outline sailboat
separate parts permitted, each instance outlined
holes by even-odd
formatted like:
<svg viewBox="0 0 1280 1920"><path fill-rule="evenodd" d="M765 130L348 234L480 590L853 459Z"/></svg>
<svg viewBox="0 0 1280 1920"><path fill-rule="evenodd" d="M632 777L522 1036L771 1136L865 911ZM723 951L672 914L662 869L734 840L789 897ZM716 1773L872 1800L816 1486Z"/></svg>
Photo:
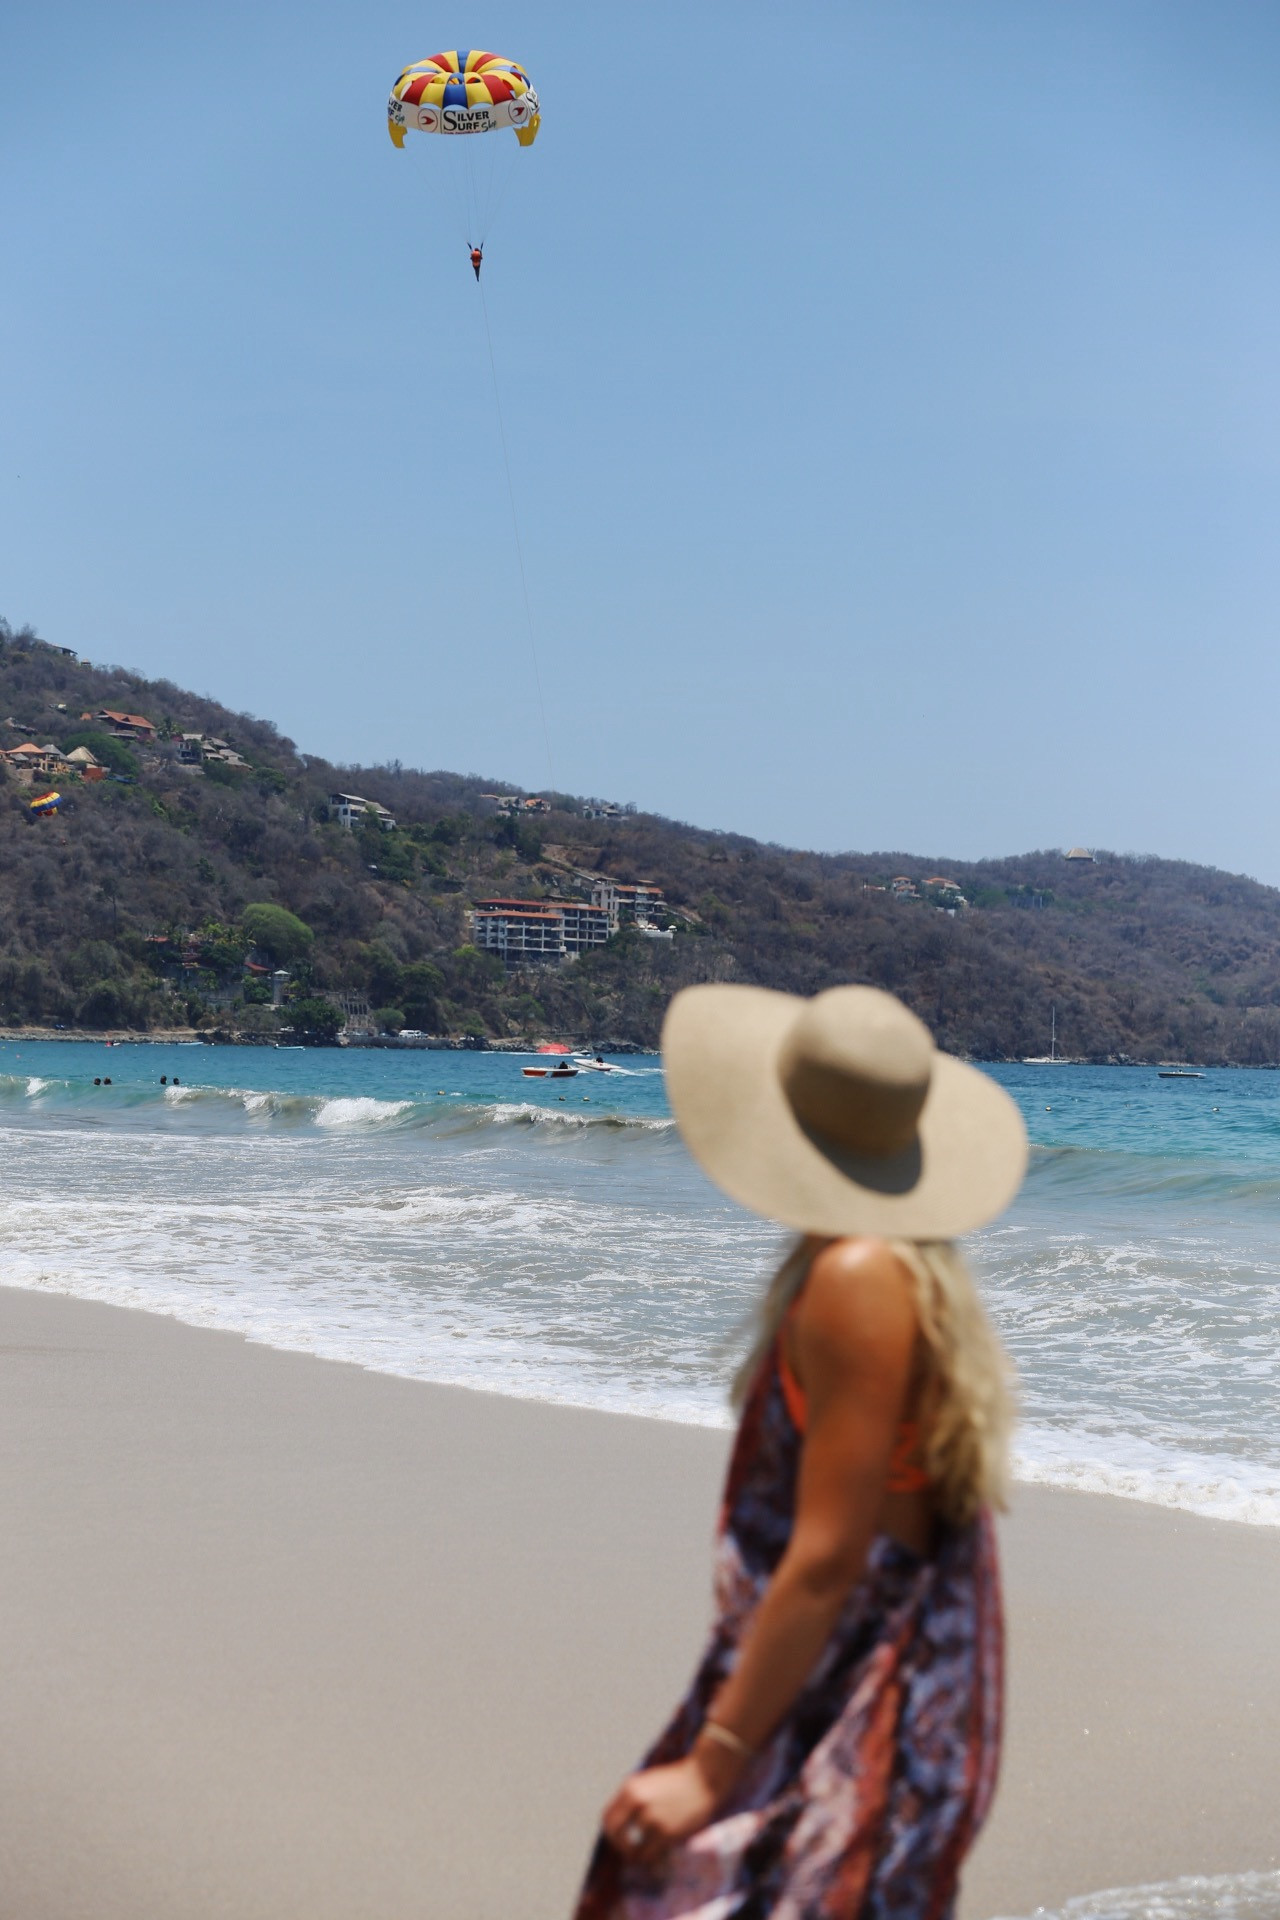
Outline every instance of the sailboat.
<svg viewBox="0 0 1280 1920"><path fill-rule="evenodd" d="M1022 1064L1067 1064L1063 1057L1058 1055L1056 1049L1056 1002L1051 1005L1051 1053L1047 1056L1032 1056L1024 1057Z"/></svg>

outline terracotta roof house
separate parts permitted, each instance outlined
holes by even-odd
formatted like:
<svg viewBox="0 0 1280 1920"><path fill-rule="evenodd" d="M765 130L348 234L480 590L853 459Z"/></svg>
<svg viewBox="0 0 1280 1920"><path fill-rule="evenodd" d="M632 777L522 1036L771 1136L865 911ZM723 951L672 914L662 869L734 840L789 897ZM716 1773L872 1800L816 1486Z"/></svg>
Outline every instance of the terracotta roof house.
<svg viewBox="0 0 1280 1920"><path fill-rule="evenodd" d="M42 746L30 741L7 751L3 757L15 770L51 776L66 768L68 764L67 759L54 744L48 743Z"/></svg>
<svg viewBox="0 0 1280 1920"><path fill-rule="evenodd" d="M142 743L150 743L155 738L155 727L146 717L115 710L102 710L96 715L97 722L119 737L131 738Z"/></svg>

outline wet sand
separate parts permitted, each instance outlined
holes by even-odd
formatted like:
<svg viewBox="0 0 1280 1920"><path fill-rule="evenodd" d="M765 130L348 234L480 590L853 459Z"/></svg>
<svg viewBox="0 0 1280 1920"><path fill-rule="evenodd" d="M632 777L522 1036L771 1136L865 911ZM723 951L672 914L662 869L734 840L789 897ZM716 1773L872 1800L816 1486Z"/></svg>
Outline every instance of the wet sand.
<svg viewBox="0 0 1280 1920"><path fill-rule="evenodd" d="M0 1771L0 1911L33 1920L367 1920L555 1920L568 1912L601 1800L671 1707L693 1663L708 1614L708 1551L725 1435L401 1381L110 1307L0 1288L0 1628L6 1650ZM1280 1865L1271 1785L1280 1701L1280 1535L1094 1497L1023 1488L1005 1532L1010 1641L1010 1728L1000 1800L967 1876L963 1920L1015 1915L1100 1886Z"/></svg>

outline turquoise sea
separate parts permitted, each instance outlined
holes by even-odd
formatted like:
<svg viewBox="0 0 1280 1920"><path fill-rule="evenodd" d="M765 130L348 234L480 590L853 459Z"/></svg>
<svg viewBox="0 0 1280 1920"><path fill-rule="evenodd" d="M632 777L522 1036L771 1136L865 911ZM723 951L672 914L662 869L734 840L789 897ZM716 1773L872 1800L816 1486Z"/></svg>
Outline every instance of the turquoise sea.
<svg viewBox="0 0 1280 1920"><path fill-rule="evenodd" d="M585 1074L561 1084L523 1079L527 1056L483 1053L261 1049L0 1041L3 1280L136 1306L387 1371L509 1393L710 1424L726 1422L726 1385L752 1305L782 1243L778 1231L724 1201L693 1167L671 1123L657 1058L618 1059L619 1074ZM1280 1074L1221 1070L1195 1080L1159 1080L1154 1070L1057 1066L992 1068L1024 1109L1034 1146L1030 1177L1010 1215L970 1244L987 1302L1021 1371L1023 1406L1017 1468L1024 1478L1100 1490L1264 1525L1280 1524Z"/></svg>

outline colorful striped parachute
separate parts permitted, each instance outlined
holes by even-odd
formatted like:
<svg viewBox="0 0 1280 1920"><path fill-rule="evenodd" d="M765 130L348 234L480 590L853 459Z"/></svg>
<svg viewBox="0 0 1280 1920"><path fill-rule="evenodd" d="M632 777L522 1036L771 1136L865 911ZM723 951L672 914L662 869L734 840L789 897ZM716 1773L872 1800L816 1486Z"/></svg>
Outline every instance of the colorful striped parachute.
<svg viewBox="0 0 1280 1920"><path fill-rule="evenodd" d="M455 136L483 133L505 127L513 128L522 147L534 144L540 123L539 100L525 73L514 61L484 51L457 50L437 54L405 68L393 88L388 104L388 128L393 144L402 149L406 130Z"/></svg>
<svg viewBox="0 0 1280 1920"><path fill-rule="evenodd" d="M53 790L31 800L29 806L31 813L37 815L44 815L51 814L59 809L63 803L63 797L60 792Z"/></svg>

